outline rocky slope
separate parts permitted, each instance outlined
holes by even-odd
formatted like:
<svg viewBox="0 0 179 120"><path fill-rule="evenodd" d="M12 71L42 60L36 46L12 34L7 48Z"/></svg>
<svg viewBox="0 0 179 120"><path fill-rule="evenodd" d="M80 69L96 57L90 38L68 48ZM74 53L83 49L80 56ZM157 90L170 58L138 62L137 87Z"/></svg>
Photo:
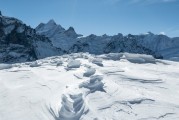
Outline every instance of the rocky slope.
<svg viewBox="0 0 179 120"><path fill-rule="evenodd" d="M18 62L29 61L38 59L50 56L56 55L60 53L56 48L54 48L48 38L44 37L45 36L37 35L35 31L35 30L25 24L21 21L17 19L12 17L8 17L0 15L0 62Z"/></svg>

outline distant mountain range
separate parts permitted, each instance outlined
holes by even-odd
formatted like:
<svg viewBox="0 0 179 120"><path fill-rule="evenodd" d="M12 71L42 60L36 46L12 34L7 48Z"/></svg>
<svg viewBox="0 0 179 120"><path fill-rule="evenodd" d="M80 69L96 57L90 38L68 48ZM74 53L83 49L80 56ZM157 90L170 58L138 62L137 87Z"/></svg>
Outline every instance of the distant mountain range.
<svg viewBox="0 0 179 120"><path fill-rule="evenodd" d="M171 38L165 35L156 35L150 32L145 34L139 35L132 35L130 34L125 36L119 33L118 35L110 36L106 35L98 36L92 34L84 38L81 34L76 33L73 26L66 30L60 25L56 24L54 20L51 20L47 23L41 23L34 29L28 26L21 21L17 19L12 17L7 17L0 14L0 62L19 62L32 61L34 60L52 56L72 53L77 52L87 52L93 54L101 54L121 52L125 52L142 54L146 54L154 56L155 58L174 59L179 59L179 37Z"/></svg>

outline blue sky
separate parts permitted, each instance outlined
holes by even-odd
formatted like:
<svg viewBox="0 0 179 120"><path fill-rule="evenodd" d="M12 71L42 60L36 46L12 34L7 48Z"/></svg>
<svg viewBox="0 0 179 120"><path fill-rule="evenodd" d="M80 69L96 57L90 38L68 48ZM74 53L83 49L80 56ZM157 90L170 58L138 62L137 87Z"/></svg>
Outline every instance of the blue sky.
<svg viewBox="0 0 179 120"><path fill-rule="evenodd" d="M34 28L36 26L41 22L45 23L51 19L53 19L59 24L66 28L73 26L77 32L84 35L95 34L100 35L104 34L113 35L119 33L127 34L131 33L132 34L136 34L145 33L149 31L158 34L162 32L172 37L179 36L179 0L0 0L0 9L4 15L9 16L17 17L18 18L28 25Z"/></svg>

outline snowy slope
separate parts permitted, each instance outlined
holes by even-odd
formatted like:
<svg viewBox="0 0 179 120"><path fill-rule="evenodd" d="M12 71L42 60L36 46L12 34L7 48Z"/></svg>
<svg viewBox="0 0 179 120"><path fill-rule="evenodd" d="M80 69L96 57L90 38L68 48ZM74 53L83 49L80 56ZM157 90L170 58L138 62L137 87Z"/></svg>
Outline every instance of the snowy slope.
<svg viewBox="0 0 179 120"><path fill-rule="evenodd" d="M76 53L67 55L52 57L32 62L17 64L0 64L0 120L161 120L179 120L179 80L178 82L179 74L179 62L174 62L154 59L152 56L126 53L118 53L98 55L96 56L84 53Z"/></svg>

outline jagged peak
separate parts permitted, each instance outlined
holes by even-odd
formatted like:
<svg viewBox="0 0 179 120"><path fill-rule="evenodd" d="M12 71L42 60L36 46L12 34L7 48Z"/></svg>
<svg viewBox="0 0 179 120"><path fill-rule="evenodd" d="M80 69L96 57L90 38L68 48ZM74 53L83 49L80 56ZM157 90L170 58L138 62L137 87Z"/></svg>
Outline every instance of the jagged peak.
<svg viewBox="0 0 179 120"><path fill-rule="evenodd" d="M76 33L73 27L70 26L68 29L69 30L65 30L69 32L70 31Z"/></svg>
<svg viewBox="0 0 179 120"><path fill-rule="evenodd" d="M41 27L45 25L44 23L40 23L35 29L37 29L37 30L41 28Z"/></svg>
<svg viewBox="0 0 179 120"><path fill-rule="evenodd" d="M1 10L0 12L0 16L2 16Z"/></svg>
<svg viewBox="0 0 179 120"><path fill-rule="evenodd" d="M78 35L75 31L73 27L69 27L68 30L65 31L65 34L70 37L74 37L75 38L80 36L82 35Z"/></svg>
<svg viewBox="0 0 179 120"><path fill-rule="evenodd" d="M67 34L76 34L76 33L73 27L69 27L65 32Z"/></svg>
<svg viewBox="0 0 179 120"><path fill-rule="evenodd" d="M42 25L46 25L43 23L38 24L41 26Z"/></svg>
<svg viewBox="0 0 179 120"><path fill-rule="evenodd" d="M57 25L55 21L52 19L51 19L46 23L49 24Z"/></svg>
<svg viewBox="0 0 179 120"><path fill-rule="evenodd" d="M45 23L45 25L53 27L57 27L62 30L65 31L65 29L60 25L56 23L54 19L50 19L46 25Z"/></svg>
<svg viewBox="0 0 179 120"><path fill-rule="evenodd" d="M56 22L52 19L50 19L47 23L43 24L45 23L40 23L36 28L37 33L45 33L49 31L51 33L49 34L54 34L54 32L56 32L61 33L65 31L65 29L60 25L56 24Z"/></svg>
<svg viewBox="0 0 179 120"><path fill-rule="evenodd" d="M98 36L94 34L90 34L89 36L86 36L92 39L97 38L95 37L99 37Z"/></svg>

